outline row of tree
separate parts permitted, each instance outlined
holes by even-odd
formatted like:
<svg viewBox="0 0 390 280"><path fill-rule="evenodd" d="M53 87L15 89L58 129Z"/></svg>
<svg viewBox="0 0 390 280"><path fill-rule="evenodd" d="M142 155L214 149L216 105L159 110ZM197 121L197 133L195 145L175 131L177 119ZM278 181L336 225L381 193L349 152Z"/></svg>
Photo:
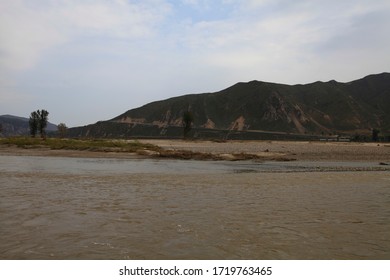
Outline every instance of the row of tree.
<svg viewBox="0 0 390 280"><path fill-rule="evenodd" d="M43 139L46 137L46 129L45 131L48 122L48 118L49 112L43 109L44 110L39 110L35 111L30 114L29 123L30 133L32 137L35 137L38 131Z"/></svg>
<svg viewBox="0 0 390 280"><path fill-rule="evenodd" d="M30 113L29 121L30 135L33 137L35 137L39 131L41 138L45 139L46 137L46 129L48 122L48 117L49 113L48 111L43 109L44 110L38 110ZM67 126L63 123L61 123L57 126L59 135L62 138L66 136L67 130Z"/></svg>

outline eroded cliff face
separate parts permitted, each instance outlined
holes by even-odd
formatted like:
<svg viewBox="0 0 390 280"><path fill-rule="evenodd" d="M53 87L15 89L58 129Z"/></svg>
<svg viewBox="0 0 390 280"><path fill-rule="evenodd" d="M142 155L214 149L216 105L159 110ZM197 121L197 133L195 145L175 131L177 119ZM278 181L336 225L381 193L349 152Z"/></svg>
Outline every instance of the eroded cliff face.
<svg viewBox="0 0 390 280"><path fill-rule="evenodd" d="M232 122L229 128L229 130L243 131L244 129L248 129L249 127L249 126L245 124L245 118L242 116L236 119L236 120Z"/></svg>
<svg viewBox="0 0 390 280"><path fill-rule="evenodd" d="M146 123L146 119L144 118L134 118L128 117L124 117L118 120L115 121L121 123L136 124L144 124Z"/></svg>
<svg viewBox="0 0 390 280"><path fill-rule="evenodd" d="M289 122L291 121L288 115L289 108L287 108L287 106L284 100L277 92L273 92L270 97L266 100L264 107L265 107L265 111L262 117L262 120L272 122L272 121L281 120L286 120Z"/></svg>
<svg viewBox="0 0 390 280"><path fill-rule="evenodd" d="M202 126L203 128L214 129L216 128L215 123L209 118L208 118L205 124Z"/></svg>
<svg viewBox="0 0 390 280"><path fill-rule="evenodd" d="M293 124L298 133L303 133L307 132L305 126L310 120L298 104L292 104L288 103L282 95L277 92L273 92L270 96L265 103L264 107L264 113L261 119L263 121L271 123L276 121L280 121L285 122L288 124Z"/></svg>
<svg viewBox="0 0 390 280"><path fill-rule="evenodd" d="M235 108L230 104L221 104L221 108L229 107L232 114L227 116L223 123L220 120L217 126L218 121L209 115L214 108L199 108L191 105L187 107L196 112L196 116L194 120L194 127L213 129L224 129L236 131L255 130L266 130L291 132L304 134L309 132L326 133L330 133L331 129L328 127L333 125L333 119L330 115L312 107L309 107L304 104L292 103L282 94L277 91L273 91L264 101L257 104L257 112L249 109L250 103L244 105L236 104L240 109ZM160 116L157 118L139 118L128 116L124 116L112 121L116 122L129 124L130 127L140 126L155 126L161 129L171 126L179 127L183 125L182 117L184 110L176 110L172 107L167 110L163 111L159 114L154 114ZM356 117L349 120L353 125L358 124L360 120ZM284 124L283 128L272 126L277 123ZM257 125L254 125L253 120L258 119ZM199 113L202 112L207 115Z"/></svg>
<svg viewBox="0 0 390 280"><path fill-rule="evenodd" d="M334 127L334 120L330 115L314 107L299 103L294 103L288 100L281 94L275 91L269 97L265 102L263 108L263 114L261 118L261 122L271 124L273 123L280 122L289 125L293 132L304 134L309 133L327 134L332 132L332 127ZM356 119L354 116L351 120Z"/></svg>
<svg viewBox="0 0 390 280"><path fill-rule="evenodd" d="M181 126L182 124L182 118L176 116L172 114L171 110L167 110L164 114L162 114L161 118L149 121L145 118L134 118L127 116L121 118L116 120L113 120L113 122L124 123L128 124L132 126L141 125L152 125L157 126L161 128L169 126Z"/></svg>

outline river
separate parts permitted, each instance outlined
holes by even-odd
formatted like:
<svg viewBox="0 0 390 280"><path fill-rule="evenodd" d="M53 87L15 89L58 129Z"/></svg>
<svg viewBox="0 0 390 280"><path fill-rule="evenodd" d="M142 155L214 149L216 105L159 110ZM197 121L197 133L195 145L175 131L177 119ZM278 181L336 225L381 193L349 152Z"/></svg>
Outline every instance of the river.
<svg viewBox="0 0 390 280"><path fill-rule="evenodd" d="M0 156L0 259L390 259L390 167L379 167L377 163L333 162L232 162L83 158L16 156Z"/></svg>

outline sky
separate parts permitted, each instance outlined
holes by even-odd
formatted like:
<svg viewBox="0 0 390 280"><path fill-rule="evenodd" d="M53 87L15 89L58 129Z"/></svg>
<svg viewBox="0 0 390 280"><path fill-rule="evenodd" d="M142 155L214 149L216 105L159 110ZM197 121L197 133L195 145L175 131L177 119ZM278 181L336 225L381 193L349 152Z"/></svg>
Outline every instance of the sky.
<svg viewBox="0 0 390 280"><path fill-rule="evenodd" d="M218 0L212 1L194 0L0 0L0 115L7 114L28 117L31 112L41 108L49 111L49 121L56 124L65 123L68 127L85 125L113 118L130 109L137 108L150 102L187 94L219 91L236 83L256 80L289 84L301 84L313 82L334 80L348 82L371 74L390 72L390 0Z"/></svg>

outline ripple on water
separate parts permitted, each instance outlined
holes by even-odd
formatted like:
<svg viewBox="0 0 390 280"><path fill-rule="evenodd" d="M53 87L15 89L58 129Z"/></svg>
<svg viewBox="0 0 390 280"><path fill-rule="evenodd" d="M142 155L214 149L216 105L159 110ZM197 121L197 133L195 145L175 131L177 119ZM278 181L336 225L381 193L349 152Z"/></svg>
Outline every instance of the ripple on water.
<svg viewBox="0 0 390 280"><path fill-rule="evenodd" d="M0 232L0 253L3 259L221 259L378 259L390 259L390 239L388 235L390 220L390 190L388 186L389 172L348 171L328 172L295 172L292 163L217 162L137 161L122 160L116 161L94 159L81 161L56 158L37 158L41 167L35 173L30 166L35 158L22 158L6 160L1 158L0 178L2 195L0 199ZM17 168L17 163L25 160L25 164ZM303 163L304 168L311 168L309 163Z"/></svg>

